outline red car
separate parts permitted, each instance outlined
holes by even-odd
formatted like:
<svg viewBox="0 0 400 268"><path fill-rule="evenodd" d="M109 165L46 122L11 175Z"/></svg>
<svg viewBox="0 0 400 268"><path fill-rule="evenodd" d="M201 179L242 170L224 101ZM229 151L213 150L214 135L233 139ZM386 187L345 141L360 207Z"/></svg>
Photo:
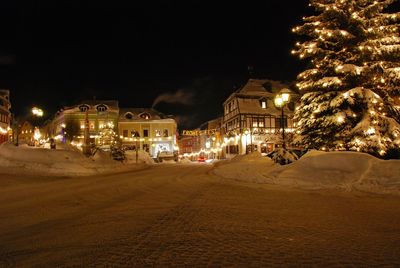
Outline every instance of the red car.
<svg viewBox="0 0 400 268"><path fill-rule="evenodd" d="M197 160L199 161L197 162L205 162L207 159L205 155L203 154L201 154L199 155Z"/></svg>

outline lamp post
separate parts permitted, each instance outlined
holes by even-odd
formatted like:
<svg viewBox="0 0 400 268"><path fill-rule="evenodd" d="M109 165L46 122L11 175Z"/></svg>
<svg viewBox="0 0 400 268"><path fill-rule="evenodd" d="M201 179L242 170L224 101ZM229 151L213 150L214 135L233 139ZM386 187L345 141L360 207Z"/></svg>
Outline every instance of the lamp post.
<svg viewBox="0 0 400 268"><path fill-rule="evenodd" d="M32 115L38 118L39 118L43 117L44 113L42 109L35 107L33 107L31 111ZM41 136L39 127L35 127L34 132L34 136L35 146L38 146L39 144L39 140Z"/></svg>
<svg viewBox="0 0 400 268"><path fill-rule="evenodd" d="M285 149L286 149L285 138L285 130L284 111L284 107L290 100L290 95L291 91L288 89L283 89L278 93L280 94L276 95L274 102L276 107L280 108L281 110L281 117L282 137L282 148Z"/></svg>
<svg viewBox="0 0 400 268"><path fill-rule="evenodd" d="M135 143L136 159L136 163L138 163L138 140L140 137L139 133L137 132L139 131L135 131L132 136L135 137Z"/></svg>

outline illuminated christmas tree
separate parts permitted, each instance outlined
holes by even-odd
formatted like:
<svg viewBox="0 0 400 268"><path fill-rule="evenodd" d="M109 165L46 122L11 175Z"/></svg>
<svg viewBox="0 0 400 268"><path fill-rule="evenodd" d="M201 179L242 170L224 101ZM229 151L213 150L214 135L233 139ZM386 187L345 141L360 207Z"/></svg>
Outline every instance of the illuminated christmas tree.
<svg viewBox="0 0 400 268"><path fill-rule="evenodd" d="M106 124L100 126L99 138L99 142L100 146L107 146L111 147L115 146L117 141L118 137L114 129L114 127L113 123L110 122Z"/></svg>
<svg viewBox="0 0 400 268"><path fill-rule="evenodd" d="M400 92L400 13L390 14L383 11L396 0L312 0L309 5L316 9L316 15L303 18L304 24L294 28L293 32L306 37L303 42L298 42L292 53L310 61L309 68L297 76L297 86L302 94L301 102L296 111L295 118L297 122L297 142L308 148L354 150L383 155L390 149L398 149L400 145L400 108L399 104Z"/></svg>

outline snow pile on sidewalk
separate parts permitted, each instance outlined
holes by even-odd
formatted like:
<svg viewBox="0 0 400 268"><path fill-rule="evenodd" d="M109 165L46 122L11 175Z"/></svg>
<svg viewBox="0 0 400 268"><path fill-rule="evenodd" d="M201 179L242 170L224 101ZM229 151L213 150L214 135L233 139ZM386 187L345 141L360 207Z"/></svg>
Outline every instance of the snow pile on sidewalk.
<svg viewBox="0 0 400 268"><path fill-rule="evenodd" d="M85 157L81 152L73 148L52 150L42 148L38 148L22 145L17 147L9 143L5 143L0 146L0 163L1 173L18 174L64 176L83 176L94 175L102 173L108 173L129 170L139 168L132 165L129 166L111 159L108 153L98 152L93 157L89 158Z"/></svg>
<svg viewBox="0 0 400 268"><path fill-rule="evenodd" d="M193 162L187 158L183 158L181 159L180 159L179 163L186 164L192 164Z"/></svg>
<svg viewBox="0 0 400 268"><path fill-rule="evenodd" d="M154 161L148 153L143 151L138 151L138 160L137 162L140 164L154 164ZM126 163L130 164L132 163L136 163L136 155L136 151L132 150L127 150L126 152L125 150L126 162Z"/></svg>
<svg viewBox="0 0 400 268"><path fill-rule="evenodd" d="M229 160L216 163L214 171L217 175L227 178L242 180L259 183L272 182L265 177L263 174L275 168L275 164L270 158L264 157L258 152L254 152L246 155L239 155Z"/></svg>
<svg viewBox="0 0 400 268"><path fill-rule="evenodd" d="M272 152L272 157L271 157L274 162L283 165L289 164L294 162L298 160L298 156L296 155L292 152L288 150L281 148L279 148Z"/></svg>
<svg viewBox="0 0 400 268"><path fill-rule="evenodd" d="M291 164L285 166L281 166L276 164L271 164L271 160L258 156L259 160L251 160L255 155L235 157L232 161L223 164L216 167L215 173L223 177L232 178L245 181L264 183L270 183L309 189L339 189L350 190L355 189L370 192L400 194L400 160L381 160L370 155L362 153L352 152L325 152L311 151L306 154L299 160ZM260 162L267 161L264 165Z"/></svg>

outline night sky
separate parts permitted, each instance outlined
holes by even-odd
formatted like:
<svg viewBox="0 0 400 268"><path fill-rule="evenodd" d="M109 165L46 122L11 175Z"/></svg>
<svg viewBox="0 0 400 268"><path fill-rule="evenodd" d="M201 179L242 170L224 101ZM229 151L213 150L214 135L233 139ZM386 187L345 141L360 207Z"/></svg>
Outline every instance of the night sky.
<svg viewBox="0 0 400 268"><path fill-rule="evenodd" d="M131 5L115 4L113 0L106 3L77 1L51 3L42 1L29 1L18 5L12 1L0 1L0 88L10 88L14 114L25 115L33 105L43 108L47 115L51 115L60 108L94 96L98 99L118 99L121 107L151 107L156 99L165 100L154 107L164 113L178 115L183 128L196 127L201 123L222 114L222 102L249 78L248 66L254 66L253 77L292 81L305 64L290 55L290 51L296 40L290 29L300 23L302 16L312 13L306 0L285 1L277 0L225 2L215 1L130 1ZM177 103L172 103L175 91L179 97Z"/></svg>

